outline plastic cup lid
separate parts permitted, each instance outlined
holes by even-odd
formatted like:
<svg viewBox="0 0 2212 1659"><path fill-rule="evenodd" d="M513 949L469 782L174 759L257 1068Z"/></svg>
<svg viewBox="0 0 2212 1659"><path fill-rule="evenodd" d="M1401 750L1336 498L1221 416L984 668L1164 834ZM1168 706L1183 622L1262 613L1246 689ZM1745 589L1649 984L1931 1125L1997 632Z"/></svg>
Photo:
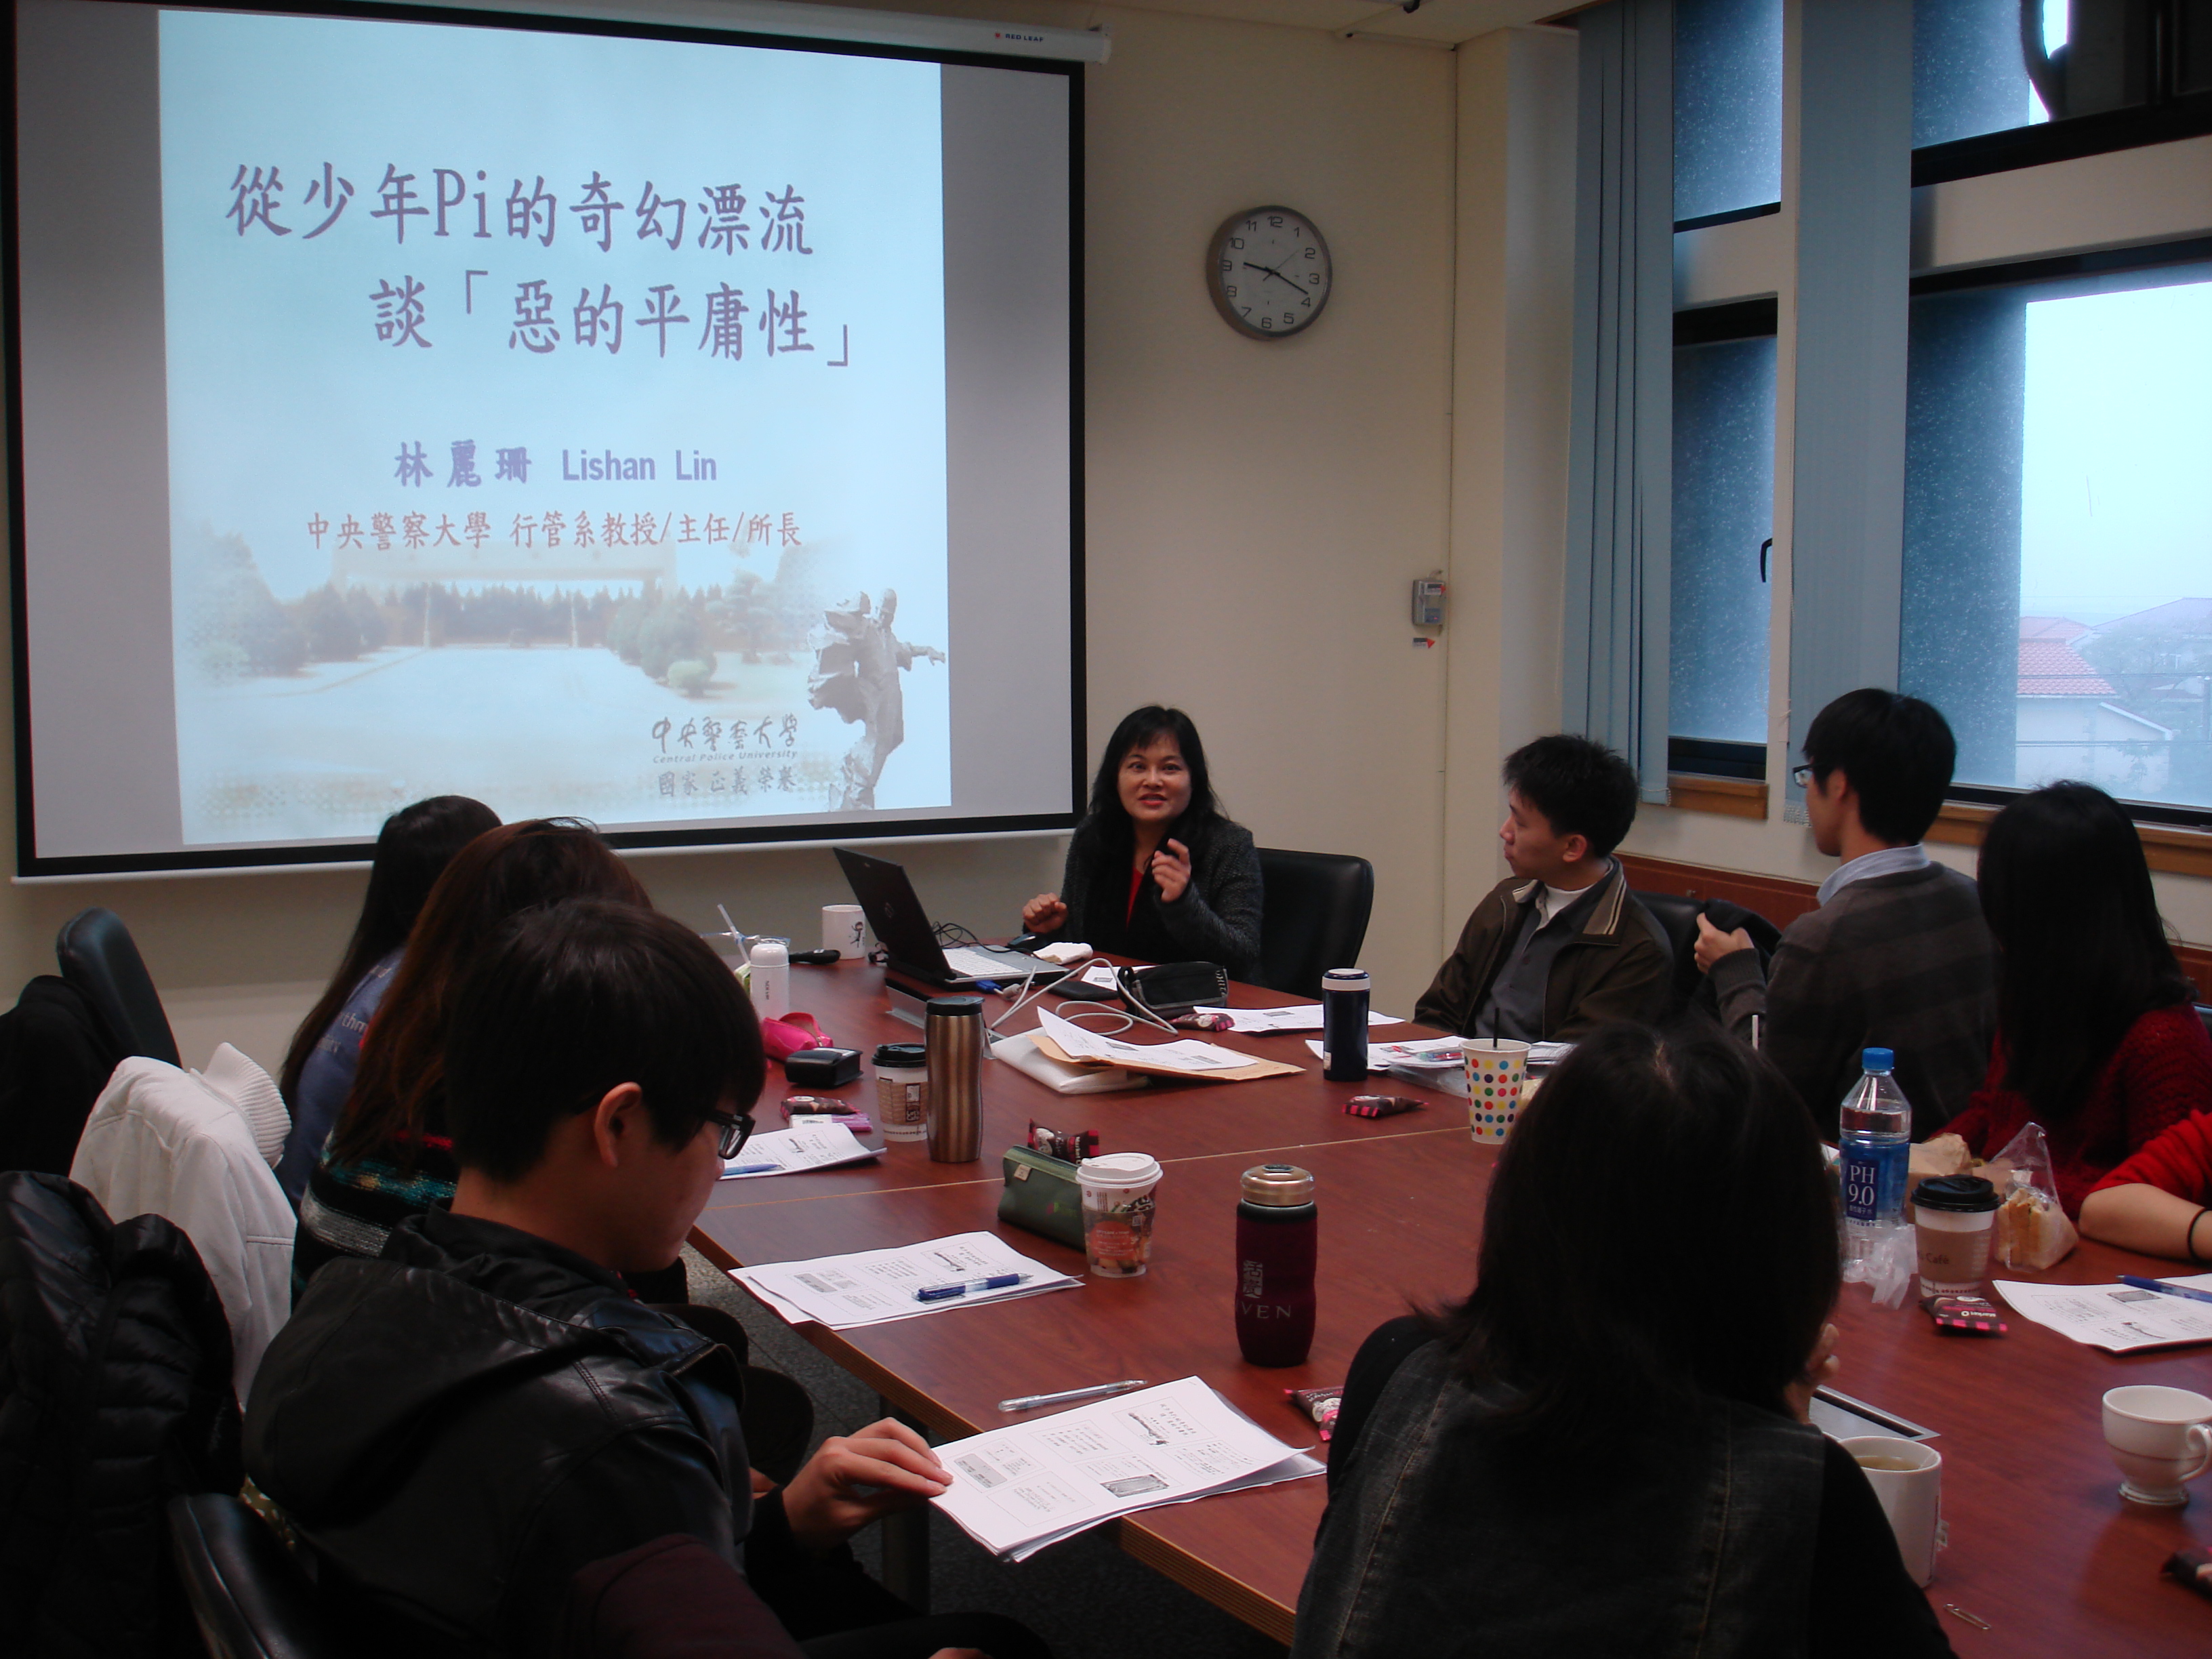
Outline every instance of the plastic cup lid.
<svg viewBox="0 0 2212 1659"><path fill-rule="evenodd" d="M1972 1213L1998 1209L2001 1202L1992 1183L1985 1178L1969 1175L1924 1178L1915 1189L1913 1201L1917 1207L1942 1212Z"/></svg>
<svg viewBox="0 0 2212 1659"><path fill-rule="evenodd" d="M1162 1176L1161 1166L1153 1157L1139 1152L1104 1155L1083 1160L1079 1166L1079 1179L1086 1184L1099 1187L1135 1187L1157 1182Z"/></svg>
<svg viewBox="0 0 2212 1659"><path fill-rule="evenodd" d="M921 1043L884 1043L875 1048L872 1063L877 1066L897 1069L921 1069L927 1066L927 1047Z"/></svg>

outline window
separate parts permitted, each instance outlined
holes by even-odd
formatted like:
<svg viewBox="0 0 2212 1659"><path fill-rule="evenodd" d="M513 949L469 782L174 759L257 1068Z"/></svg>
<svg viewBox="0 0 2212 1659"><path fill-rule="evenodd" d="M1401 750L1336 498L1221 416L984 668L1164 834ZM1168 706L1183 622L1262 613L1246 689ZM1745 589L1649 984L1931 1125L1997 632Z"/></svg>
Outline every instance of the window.
<svg viewBox="0 0 2212 1659"><path fill-rule="evenodd" d="M1762 779L1766 735L1776 386L1773 301L1753 302L1676 313L1673 377L1674 441L1668 706L1670 770Z"/></svg>
<svg viewBox="0 0 2212 1659"><path fill-rule="evenodd" d="M1925 184L2212 131L2212 0L1914 0L1914 183Z"/></svg>
<svg viewBox="0 0 2212 1659"><path fill-rule="evenodd" d="M1978 289L1922 285L1911 317L1901 684L1944 708L1960 738L1960 781L1994 788L2030 788L2063 776L2085 780L2147 808L2138 816L2212 822L2212 489L2204 463L2212 444L2212 269L2200 244L2197 261L2089 272Z"/></svg>
<svg viewBox="0 0 2212 1659"><path fill-rule="evenodd" d="M1775 210L1780 198L1783 47L1783 0L1676 0L1674 13L1674 217L1678 229Z"/></svg>

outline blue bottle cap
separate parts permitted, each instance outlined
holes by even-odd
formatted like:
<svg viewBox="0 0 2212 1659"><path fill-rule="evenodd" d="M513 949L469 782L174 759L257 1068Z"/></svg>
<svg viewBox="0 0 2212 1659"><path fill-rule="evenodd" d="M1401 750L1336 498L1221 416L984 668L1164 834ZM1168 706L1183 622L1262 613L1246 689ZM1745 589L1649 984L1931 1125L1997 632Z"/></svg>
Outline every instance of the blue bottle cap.
<svg viewBox="0 0 2212 1659"><path fill-rule="evenodd" d="M1894 1052L1889 1048L1869 1047L1863 1051L1863 1070L1867 1073L1886 1074L1893 1072L1895 1061Z"/></svg>

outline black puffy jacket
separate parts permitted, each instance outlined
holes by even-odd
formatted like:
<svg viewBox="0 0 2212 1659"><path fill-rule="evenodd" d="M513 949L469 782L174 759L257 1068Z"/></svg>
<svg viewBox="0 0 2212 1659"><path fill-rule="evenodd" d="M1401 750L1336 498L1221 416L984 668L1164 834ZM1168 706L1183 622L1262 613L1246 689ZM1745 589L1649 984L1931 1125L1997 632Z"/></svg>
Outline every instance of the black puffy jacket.
<svg viewBox="0 0 2212 1659"><path fill-rule="evenodd" d="M229 1335L222 1307L189 1239L167 1219L149 1214L114 1224L88 1192L55 1174L0 1173L0 1630L7 1653L25 1659L124 1659L202 1651L168 1561L165 1503L179 1492L238 1490L241 1479Z"/></svg>
<svg viewBox="0 0 2212 1659"><path fill-rule="evenodd" d="M548 1651L574 1575L582 1565L674 1533L696 1537L732 1564L752 1516L738 1406L743 1383L731 1351L629 1298L619 1276L529 1233L437 1209L402 1221L377 1260L340 1258L317 1273L257 1372L246 1418L246 1467L313 1553L323 1590L388 1652Z"/></svg>

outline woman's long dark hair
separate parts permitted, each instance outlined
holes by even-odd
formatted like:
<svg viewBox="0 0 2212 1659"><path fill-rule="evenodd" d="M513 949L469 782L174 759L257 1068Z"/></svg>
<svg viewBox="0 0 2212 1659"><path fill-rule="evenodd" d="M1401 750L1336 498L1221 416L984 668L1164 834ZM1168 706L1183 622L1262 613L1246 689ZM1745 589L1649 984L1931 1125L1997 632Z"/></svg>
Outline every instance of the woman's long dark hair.
<svg viewBox="0 0 2212 1659"><path fill-rule="evenodd" d="M1149 704L1123 717L1104 747L1091 791L1087 815L1077 834L1099 850L1130 854L1134 843L1133 823L1121 799L1118 780L1122 763L1132 751L1144 750L1163 735L1175 738L1191 780L1191 799L1184 812L1169 830L1168 835L1195 850L1196 842L1221 815L1198 730L1189 716L1180 709Z"/></svg>
<svg viewBox="0 0 2212 1659"><path fill-rule="evenodd" d="M2029 793L2007 806L1989 826L1978 869L1981 908L1998 945L1998 1030L2008 1059L2005 1085L2027 1097L2035 1119L2047 1128L2072 1117L2130 1028L2147 1011L2191 1000L2194 989L2179 965L2160 915L2139 836L2130 817L2107 793L2088 784L2063 781Z"/></svg>
<svg viewBox="0 0 2212 1659"><path fill-rule="evenodd" d="M280 1088L288 1103L295 1101L301 1073L315 1047L358 985L375 964L404 942L436 879L456 853L481 833L498 826L500 818L489 807L468 797L444 794L401 808L385 821L377 839L362 908L340 963L322 995L295 1032L280 1073Z"/></svg>
<svg viewBox="0 0 2212 1659"><path fill-rule="evenodd" d="M1491 1183L1474 1292L1432 1322L1471 1382L1511 1385L1518 1395L1500 1424L1560 1450L1600 1450L1632 1413L1708 1395L1782 1410L1784 1388L1801 1376L1840 1287L1837 1222L1815 1127L1789 1084L1767 1060L1707 1023L1660 1034L1638 1025L1608 1025L1583 1041L1522 1112Z"/></svg>
<svg viewBox="0 0 2212 1659"><path fill-rule="evenodd" d="M443 1115L445 1028L458 988L509 918L528 909L571 898L598 898L651 908L645 889L593 828L574 819L540 819L501 826L478 836L453 858L432 889L398 969L363 1041L356 1079L332 1132L330 1152L340 1160L393 1155L410 1166L426 1127Z"/></svg>

